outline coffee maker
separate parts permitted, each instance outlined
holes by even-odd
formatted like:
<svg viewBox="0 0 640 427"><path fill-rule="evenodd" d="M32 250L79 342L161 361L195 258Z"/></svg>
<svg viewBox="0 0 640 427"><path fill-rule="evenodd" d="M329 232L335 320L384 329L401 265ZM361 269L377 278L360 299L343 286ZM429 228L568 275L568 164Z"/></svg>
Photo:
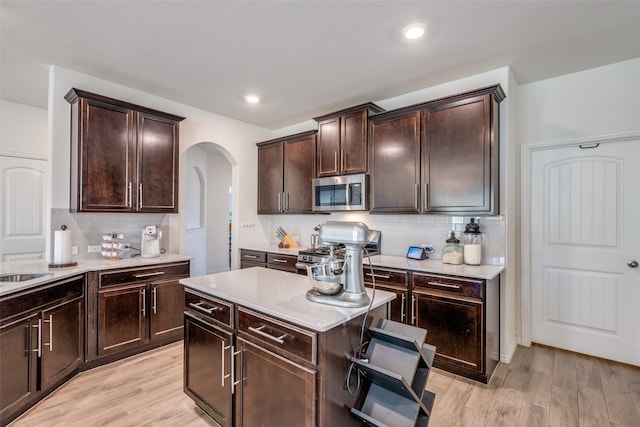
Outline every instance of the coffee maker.
<svg viewBox="0 0 640 427"><path fill-rule="evenodd" d="M160 228L156 225L145 225L142 229L141 254L141 258L152 258L159 257L160 253L160 241L162 237L162 232Z"/></svg>

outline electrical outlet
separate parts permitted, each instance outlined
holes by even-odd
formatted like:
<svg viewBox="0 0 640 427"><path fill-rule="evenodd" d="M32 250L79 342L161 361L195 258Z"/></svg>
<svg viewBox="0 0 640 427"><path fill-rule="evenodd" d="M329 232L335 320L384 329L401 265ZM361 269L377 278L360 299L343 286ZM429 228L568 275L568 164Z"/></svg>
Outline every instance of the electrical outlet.
<svg viewBox="0 0 640 427"><path fill-rule="evenodd" d="M297 242L299 241L299 236L295 235L293 236L292 237L295 242Z"/></svg>
<svg viewBox="0 0 640 427"><path fill-rule="evenodd" d="M88 245L87 250L88 253L98 253L102 251L101 245Z"/></svg>
<svg viewBox="0 0 640 427"><path fill-rule="evenodd" d="M429 253L432 252L433 252L433 246L431 245L425 244L421 244L421 247L425 249L425 251Z"/></svg>
<svg viewBox="0 0 640 427"><path fill-rule="evenodd" d="M78 250L79 250L77 245L72 245L71 250L71 254L74 255L78 255Z"/></svg>
<svg viewBox="0 0 640 427"><path fill-rule="evenodd" d="M131 246L129 242L123 242L123 249L127 250L131 248Z"/></svg>

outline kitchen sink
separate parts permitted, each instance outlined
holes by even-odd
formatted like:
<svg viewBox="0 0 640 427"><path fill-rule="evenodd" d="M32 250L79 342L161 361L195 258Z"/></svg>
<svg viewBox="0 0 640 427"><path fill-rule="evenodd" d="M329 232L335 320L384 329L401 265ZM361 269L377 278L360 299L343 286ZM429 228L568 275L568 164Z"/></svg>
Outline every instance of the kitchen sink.
<svg viewBox="0 0 640 427"><path fill-rule="evenodd" d="M4 274L0 275L0 285L4 284L4 285L12 283L16 283L34 279L38 278L52 275L52 273L14 273L10 274Z"/></svg>

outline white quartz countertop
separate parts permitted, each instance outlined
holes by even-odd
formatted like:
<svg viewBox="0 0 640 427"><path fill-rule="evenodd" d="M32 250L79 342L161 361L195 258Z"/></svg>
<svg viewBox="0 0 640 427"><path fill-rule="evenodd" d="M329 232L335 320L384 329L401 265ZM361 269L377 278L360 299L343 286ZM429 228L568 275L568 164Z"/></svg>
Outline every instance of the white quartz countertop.
<svg viewBox="0 0 640 427"><path fill-rule="evenodd" d="M47 273L48 275L38 278L26 281L6 284L0 281L0 296L37 286L51 281L85 273L89 271L97 271L135 267L149 267L157 264L161 264L185 261L192 259L188 256L177 254L167 253L155 258L145 258L137 257L118 260L112 260L98 259L79 261L77 266L61 268L49 268L48 263L44 261L22 261L0 262L0 274L29 273Z"/></svg>
<svg viewBox="0 0 640 427"><path fill-rule="evenodd" d="M386 255L377 255L371 257L371 264L374 266L410 270L429 273L453 275L490 280L496 277L505 270L504 266L494 265L481 265L477 266L461 264L461 265L444 264L441 260L434 259L420 260L412 260L402 256ZM299 250L305 248L280 248L276 245L256 245L254 246L245 246L244 249L283 254L297 255ZM364 260L365 265L368 265L368 259L365 255Z"/></svg>
<svg viewBox="0 0 640 427"><path fill-rule="evenodd" d="M274 317L320 332L326 331L366 312L369 307L355 308L346 308L312 302L306 299L306 292L312 287L306 276L259 267L253 267L245 269L235 270L203 276L181 279L180 283L188 288L244 306ZM372 309L380 306L394 299L396 294L376 289L373 300ZM374 294L372 289L366 289L370 297Z"/></svg>

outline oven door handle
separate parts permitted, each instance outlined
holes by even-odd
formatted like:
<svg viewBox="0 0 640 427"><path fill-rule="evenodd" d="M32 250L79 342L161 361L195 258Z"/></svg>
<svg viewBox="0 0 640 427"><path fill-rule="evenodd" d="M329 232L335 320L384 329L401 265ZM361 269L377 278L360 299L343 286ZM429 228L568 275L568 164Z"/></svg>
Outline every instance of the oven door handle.
<svg viewBox="0 0 640 427"><path fill-rule="evenodd" d="M298 263L298 261L295 265L295 266L297 269L306 271L307 270L307 266L312 264Z"/></svg>

